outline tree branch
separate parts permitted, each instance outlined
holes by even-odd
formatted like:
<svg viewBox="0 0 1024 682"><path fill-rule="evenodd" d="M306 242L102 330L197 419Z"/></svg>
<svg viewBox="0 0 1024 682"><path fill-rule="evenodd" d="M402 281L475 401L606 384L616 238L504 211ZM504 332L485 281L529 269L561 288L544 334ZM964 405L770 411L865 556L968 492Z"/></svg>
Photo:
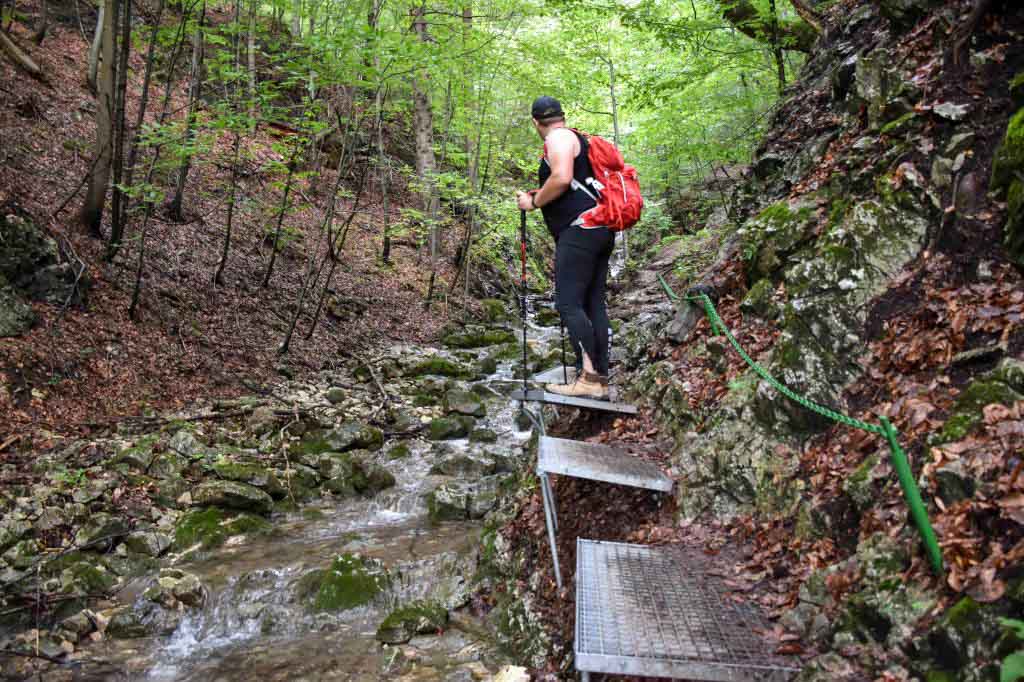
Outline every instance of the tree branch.
<svg viewBox="0 0 1024 682"><path fill-rule="evenodd" d="M763 17L750 0L726 0L723 4L723 17L743 34L760 42L769 42L772 34L770 18ZM801 19L794 21L779 21L777 29L781 47L785 49L809 53L817 38L817 32L813 25Z"/></svg>

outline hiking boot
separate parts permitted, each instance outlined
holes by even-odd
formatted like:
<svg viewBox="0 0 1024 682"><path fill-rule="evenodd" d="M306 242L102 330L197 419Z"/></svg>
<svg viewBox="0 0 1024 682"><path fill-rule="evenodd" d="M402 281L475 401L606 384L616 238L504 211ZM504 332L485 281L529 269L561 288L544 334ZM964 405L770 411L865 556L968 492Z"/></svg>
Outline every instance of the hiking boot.
<svg viewBox="0 0 1024 682"><path fill-rule="evenodd" d="M607 378L594 373L584 372L570 384L547 384L546 390L552 393L565 396L602 400L608 400L608 393Z"/></svg>

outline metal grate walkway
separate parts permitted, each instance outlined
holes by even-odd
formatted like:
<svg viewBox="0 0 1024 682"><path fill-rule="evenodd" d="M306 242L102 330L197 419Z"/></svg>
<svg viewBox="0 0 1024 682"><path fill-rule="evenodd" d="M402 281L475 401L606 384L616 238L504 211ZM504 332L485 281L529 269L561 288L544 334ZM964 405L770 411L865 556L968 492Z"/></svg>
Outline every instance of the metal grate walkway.
<svg viewBox="0 0 1024 682"><path fill-rule="evenodd" d="M735 602L726 596L726 588L717 577L708 574L702 557L671 549L577 539L575 665L587 681L589 672L595 672L729 682L782 682L790 679L799 670L791 661L772 654L758 633L769 629L754 606Z"/></svg>
<svg viewBox="0 0 1024 682"><path fill-rule="evenodd" d="M524 396L522 389L518 389L511 394L510 399L518 401L539 402L543 403L569 406L608 412L635 415L638 411L636 406L630 404L583 398L563 396L540 390L528 390Z"/></svg>
<svg viewBox="0 0 1024 682"><path fill-rule="evenodd" d="M550 549L557 586L561 588L563 584L558 557L556 535L558 528L558 516L554 492L548 474L557 474L653 490L667 493L672 491L673 482L658 466L606 445L581 442L551 437L542 435L539 440L537 472L540 482Z"/></svg>
<svg viewBox="0 0 1024 682"><path fill-rule="evenodd" d="M673 481L656 465L610 446L543 436L539 441L537 470L539 474L551 473L671 493Z"/></svg>

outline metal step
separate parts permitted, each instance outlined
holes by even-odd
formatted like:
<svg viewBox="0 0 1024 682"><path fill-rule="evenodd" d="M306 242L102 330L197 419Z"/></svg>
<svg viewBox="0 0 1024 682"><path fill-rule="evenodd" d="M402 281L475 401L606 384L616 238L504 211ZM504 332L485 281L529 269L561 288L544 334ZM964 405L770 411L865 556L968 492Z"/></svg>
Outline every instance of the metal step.
<svg viewBox="0 0 1024 682"><path fill-rule="evenodd" d="M545 384L550 383L570 383L575 380L576 370L574 366L565 367L563 373L563 366L560 365L556 367L536 374L530 379L537 383Z"/></svg>
<svg viewBox="0 0 1024 682"><path fill-rule="evenodd" d="M674 549L577 539L575 665L587 681L590 672L724 682L785 682L798 672L799 660L777 656L757 633L770 629L755 606L731 600L721 579L709 573L708 560L702 555Z"/></svg>
<svg viewBox="0 0 1024 682"><path fill-rule="evenodd" d="M636 406L630 404L574 397L563 396L540 390L528 390L524 396L522 389L518 389L509 396L512 400L544 403L569 406L609 412L634 415L638 412Z"/></svg>
<svg viewBox="0 0 1024 682"><path fill-rule="evenodd" d="M539 474L551 473L671 493L673 481L656 465L610 446L544 436L539 441L537 470Z"/></svg>

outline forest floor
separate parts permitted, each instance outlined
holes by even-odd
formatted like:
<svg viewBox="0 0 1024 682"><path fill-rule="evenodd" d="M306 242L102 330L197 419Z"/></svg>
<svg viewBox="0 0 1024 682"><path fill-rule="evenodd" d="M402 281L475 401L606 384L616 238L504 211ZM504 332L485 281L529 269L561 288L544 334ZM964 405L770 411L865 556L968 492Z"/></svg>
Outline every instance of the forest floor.
<svg viewBox="0 0 1024 682"><path fill-rule="evenodd" d="M85 83L87 44L74 19L65 17L31 53L46 75L41 83L12 68L0 86L0 208L27 215L60 245L64 258L77 267L84 264L90 284L87 306L67 308L39 303L33 305L39 321L24 337L1 340L0 453L13 445L45 447L54 433L85 433L117 417L180 408L200 397L231 396L272 377L329 368L347 352L402 341L424 341L435 337L456 305L442 300L425 311L423 303L430 272L427 255L406 235L397 235L389 266L380 261L383 224L400 222L400 209L414 200L402 186L392 199L390 214L383 217L379 191L370 181L359 205L317 329L309 339L313 304L307 303L287 357L277 352L294 309L310 253L321 256L320 227L335 173L326 169L315 183L301 178L294 189L295 206L283 223L290 241L281 249L269 287L260 287L271 249L267 237L280 202L283 158L279 131L262 128L242 139L245 155L232 247L222 286L211 283L222 245L231 150L228 137L212 138L213 152L191 170L185 195L185 223L172 222L161 208L155 212L147 241L139 321L129 321L128 312L138 255L140 214L133 215L125 245L111 263L104 258L106 244L88 236L75 217L83 197L82 179L89 170L95 135L95 98ZM132 55L128 119L135 120L144 64L139 50ZM439 263L439 294L444 294L455 271L448 258ZM186 81L171 87L171 111L186 106ZM368 167L358 159L341 186L350 188ZM351 196L340 202L336 223L341 224L353 208ZM151 91L150 118L159 108L162 86ZM13 36L27 46L27 33L15 23ZM450 242L462 231L449 229Z"/></svg>

